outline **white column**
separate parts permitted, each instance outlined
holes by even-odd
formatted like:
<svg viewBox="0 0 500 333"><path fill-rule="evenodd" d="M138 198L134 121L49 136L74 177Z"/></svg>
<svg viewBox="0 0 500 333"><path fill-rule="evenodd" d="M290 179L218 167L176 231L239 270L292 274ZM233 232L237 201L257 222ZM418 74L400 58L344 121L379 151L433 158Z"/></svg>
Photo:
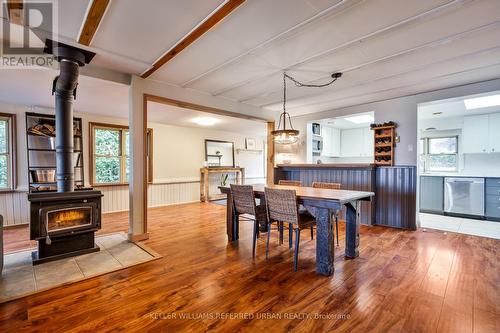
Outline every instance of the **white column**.
<svg viewBox="0 0 500 333"><path fill-rule="evenodd" d="M146 170L146 162L144 156L146 156L145 146L145 128L146 128L144 112L143 91L143 79L137 76L132 76L129 92L129 122L130 144L130 155L131 163L130 168L129 195L129 228L128 235L130 241L136 241L148 238L145 228L145 213L146 206L145 202L147 199L145 194L146 186L144 181Z"/></svg>

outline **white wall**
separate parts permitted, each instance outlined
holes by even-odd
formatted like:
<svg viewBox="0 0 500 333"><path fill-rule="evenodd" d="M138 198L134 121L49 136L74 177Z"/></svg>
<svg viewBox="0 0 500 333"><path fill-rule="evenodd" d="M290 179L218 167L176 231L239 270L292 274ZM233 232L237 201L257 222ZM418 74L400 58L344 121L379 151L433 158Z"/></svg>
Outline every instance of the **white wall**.
<svg viewBox="0 0 500 333"><path fill-rule="evenodd" d="M152 207L180 203L198 201L200 195L199 190L200 168L204 166L205 154L205 139L232 141L235 145L235 164L245 168L247 181L252 182L262 181L265 177L264 164L265 164L264 147L265 136L228 132L206 128L182 127L156 123L148 123L148 127L153 129L153 184L149 185L148 192L148 205ZM28 189L27 152L25 117L25 112L32 112L53 114L53 110L42 108L31 109L27 106L0 103L0 112L16 114L17 126L17 164L16 169L18 174L17 193L0 193L0 214L5 215L5 225L28 223L29 218L27 198L25 193ZM82 118L83 123L84 161L85 182L89 187L89 122L97 122L124 125L128 125L128 119L105 117L92 114L86 114L75 112L75 116ZM129 196L128 186L98 187L104 193L103 204L103 212L128 210ZM256 149L263 151L251 153L236 150L245 148L245 141L247 137L255 138L256 142ZM264 134L266 124L262 124Z"/></svg>
<svg viewBox="0 0 500 333"><path fill-rule="evenodd" d="M294 128L300 130L301 134L300 142L296 146L297 153L287 155L287 158L294 163L304 163L307 161L306 154L306 126L307 122L314 120L348 115L373 111L375 115L375 123L381 123L392 120L398 124L397 133L400 137L400 143L397 143L395 150L395 165L417 165L417 105L421 103L450 98L499 90L500 88L500 79L497 79L445 89L387 100L331 110L310 114L303 116L297 116L292 118ZM276 156L278 163L283 157L278 146Z"/></svg>

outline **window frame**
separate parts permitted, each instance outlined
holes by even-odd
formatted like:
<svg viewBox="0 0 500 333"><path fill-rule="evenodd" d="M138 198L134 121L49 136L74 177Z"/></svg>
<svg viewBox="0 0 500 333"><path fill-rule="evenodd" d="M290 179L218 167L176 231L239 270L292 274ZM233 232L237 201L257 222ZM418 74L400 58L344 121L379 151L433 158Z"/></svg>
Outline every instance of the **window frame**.
<svg viewBox="0 0 500 333"><path fill-rule="evenodd" d="M459 135L442 135L444 136L428 137L424 137L419 140L424 140L424 145L423 143L424 151L420 153L423 157L424 168L424 172L430 172L428 173L437 172L459 172ZM454 138L456 142L456 152L451 154L442 153L440 154L431 154L429 151L430 140L435 139L448 139L450 138ZM429 169L429 156L456 156L454 170L445 171L441 170Z"/></svg>
<svg viewBox="0 0 500 333"><path fill-rule="evenodd" d="M7 129L7 149L6 153L0 153L0 155L4 155L7 156L7 180L8 186L4 188L0 188L0 192L7 192L14 191L17 185L17 172L16 165L17 161L16 159L17 155L16 151L17 147L16 137L17 139L16 128L16 115L8 113L0 113L0 120L7 121L8 126Z"/></svg>
<svg viewBox="0 0 500 333"><path fill-rule="evenodd" d="M129 127L125 125L121 125L105 123L89 122L89 140L90 168L89 173L91 186L99 187L100 186L109 186L128 185L129 183L126 179L126 162L129 155L127 155L125 150L126 144L125 140L126 136L125 133L129 131ZM95 153L95 130L97 129L112 130L119 131L119 137L120 141L118 157L120 161L120 180L117 182L102 183L96 182L96 157L103 157ZM147 169L147 175L148 183L152 183L153 179L153 129L148 127L146 135L147 159L148 168ZM129 144L129 150L130 148L130 142Z"/></svg>

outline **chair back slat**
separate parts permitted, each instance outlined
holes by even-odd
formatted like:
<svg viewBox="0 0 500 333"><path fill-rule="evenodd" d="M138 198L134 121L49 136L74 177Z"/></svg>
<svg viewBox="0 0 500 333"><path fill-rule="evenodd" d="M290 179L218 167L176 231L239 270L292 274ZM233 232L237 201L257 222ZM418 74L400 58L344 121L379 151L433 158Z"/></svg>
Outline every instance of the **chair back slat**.
<svg viewBox="0 0 500 333"><path fill-rule="evenodd" d="M291 223L298 224L299 220L298 213L298 206L297 201L296 194L295 190L281 189L272 189L265 187L265 197L267 208L268 214L268 218L272 221L286 222Z"/></svg>
<svg viewBox="0 0 500 333"><path fill-rule="evenodd" d="M249 214L255 216L256 214L256 210L255 197L252 185L241 185L231 184L230 187L233 204L234 209L236 214Z"/></svg>
<svg viewBox="0 0 500 333"><path fill-rule="evenodd" d="M297 186L302 186L302 185L301 181L289 180L279 180L278 183L280 185Z"/></svg>
<svg viewBox="0 0 500 333"><path fill-rule="evenodd" d="M339 183L321 182L313 182L312 185L313 188L318 188L331 189L340 190L341 188L341 184Z"/></svg>

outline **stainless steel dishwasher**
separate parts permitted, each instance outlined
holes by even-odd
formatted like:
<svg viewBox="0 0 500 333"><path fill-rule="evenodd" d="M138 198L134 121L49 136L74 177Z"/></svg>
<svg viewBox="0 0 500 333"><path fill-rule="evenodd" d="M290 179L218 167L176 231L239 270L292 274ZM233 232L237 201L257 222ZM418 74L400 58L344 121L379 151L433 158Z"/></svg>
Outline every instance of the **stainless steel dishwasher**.
<svg viewBox="0 0 500 333"><path fill-rule="evenodd" d="M479 216L484 216L484 211L485 207L484 200L484 178L465 178L445 177L444 206L445 213Z"/></svg>

